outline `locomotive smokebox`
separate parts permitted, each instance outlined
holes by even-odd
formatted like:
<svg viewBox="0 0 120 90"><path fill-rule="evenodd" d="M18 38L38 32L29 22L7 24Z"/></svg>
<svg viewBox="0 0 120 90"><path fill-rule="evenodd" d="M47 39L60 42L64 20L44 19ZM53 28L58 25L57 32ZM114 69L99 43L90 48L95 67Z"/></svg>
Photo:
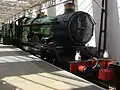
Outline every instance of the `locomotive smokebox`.
<svg viewBox="0 0 120 90"><path fill-rule="evenodd" d="M64 6L65 10L65 14L68 13L75 12L75 4L71 1L67 2Z"/></svg>

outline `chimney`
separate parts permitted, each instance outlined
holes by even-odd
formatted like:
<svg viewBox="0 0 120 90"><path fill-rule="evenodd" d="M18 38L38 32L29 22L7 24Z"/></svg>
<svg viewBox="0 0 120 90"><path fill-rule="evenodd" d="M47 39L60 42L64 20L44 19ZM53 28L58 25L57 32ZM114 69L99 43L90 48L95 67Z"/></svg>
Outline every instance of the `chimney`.
<svg viewBox="0 0 120 90"><path fill-rule="evenodd" d="M75 12L75 7L74 0L72 0L68 2L64 5L65 11L65 13L68 13Z"/></svg>

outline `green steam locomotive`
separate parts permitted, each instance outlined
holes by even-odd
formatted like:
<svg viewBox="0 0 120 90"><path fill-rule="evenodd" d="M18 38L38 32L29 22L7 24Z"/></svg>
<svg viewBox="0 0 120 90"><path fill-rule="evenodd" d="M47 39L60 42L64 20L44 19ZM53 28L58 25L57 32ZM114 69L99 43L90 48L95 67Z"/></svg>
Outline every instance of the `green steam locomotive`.
<svg viewBox="0 0 120 90"><path fill-rule="evenodd" d="M61 67L61 68L66 69L69 67L69 61L75 60L74 59L74 55L75 57L76 50L80 50L82 58L89 58L91 54L89 52L91 49L88 52L88 47L86 51L85 43L86 45L93 35L94 25L94 21L89 14L81 11L76 12L72 9L68 9L68 7L64 14L56 16L57 17L49 17L41 13L35 18L27 17L24 16L13 22L9 24L4 24L2 28L3 34L3 39L4 37L3 43L4 41L5 43L6 39L10 39L6 41L9 41L14 45L18 47L29 46L28 50L31 51L36 51L32 48L37 47L37 49L41 58L45 59L54 64Z"/></svg>

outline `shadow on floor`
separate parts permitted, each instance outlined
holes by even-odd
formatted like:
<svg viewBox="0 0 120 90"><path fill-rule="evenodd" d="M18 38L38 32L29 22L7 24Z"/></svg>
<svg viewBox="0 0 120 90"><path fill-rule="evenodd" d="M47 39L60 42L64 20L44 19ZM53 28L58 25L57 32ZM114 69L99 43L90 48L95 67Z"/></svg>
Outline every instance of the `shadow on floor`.
<svg viewBox="0 0 120 90"><path fill-rule="evenodd" d="M59 71L61 70L57 68L52 66L47 63L43 61L27 61L23 62L12 62L0 63L0 77L16 76L25 75L34 74L38 73L42 73L47 72L48 73L58 71Z"/></svg>
<svg viewBox="0 0 120 90"><path fill-rule="evenodd" d="M29 55L29 53L22 51L22 50L15 47L11 45L4 45L0 44L0 49L2 49L2 51L0 51L0 56L3 56L1 57L6 56L25 56ZM7 51L6 52L6 50L7 50Z"/></svg>
<svg viewBox="0 0 120 90"><path fill-rule="evenodd" d="M20 51L0 51L0 56L4 57L5 56L25 56L30 55L26 52Z"/></svg>
<svg viewBox="0 0 120 90"><path fill-rule="evenodd" d="M92 85L87 86L83 87L82 87L70 89L71 90L104 90L106 89L102 89Z"/></svg>
<svg viewBox="0 0 120 90"><path fill-rule="evenodd" d="M8 83L2 80L0 80L0 90L23 90L19 88Z"/></svg>
<svg viewBox="0 0 120 90"><path fill-rule="evenodd" d="M4 45L6 46L3 45L1 46L0 47L1 48L10 48L12 49L17 48L11 45Z"/></svg>

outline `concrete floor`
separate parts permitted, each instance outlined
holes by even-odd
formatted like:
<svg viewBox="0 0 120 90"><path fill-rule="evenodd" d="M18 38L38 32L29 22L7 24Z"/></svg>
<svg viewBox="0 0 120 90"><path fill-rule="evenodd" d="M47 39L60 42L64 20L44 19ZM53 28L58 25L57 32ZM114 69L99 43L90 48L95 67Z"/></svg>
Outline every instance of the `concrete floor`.
<svg viewBox="0 0 120 90"><path fill-rule="evenodd" d="M54 66L47 63L34 56L22 51L22 50L19 49L9 45L10 46L4 45L0 45L0 82L0 90L103 90L103 89L87 81L72 74Z"/></svg>

